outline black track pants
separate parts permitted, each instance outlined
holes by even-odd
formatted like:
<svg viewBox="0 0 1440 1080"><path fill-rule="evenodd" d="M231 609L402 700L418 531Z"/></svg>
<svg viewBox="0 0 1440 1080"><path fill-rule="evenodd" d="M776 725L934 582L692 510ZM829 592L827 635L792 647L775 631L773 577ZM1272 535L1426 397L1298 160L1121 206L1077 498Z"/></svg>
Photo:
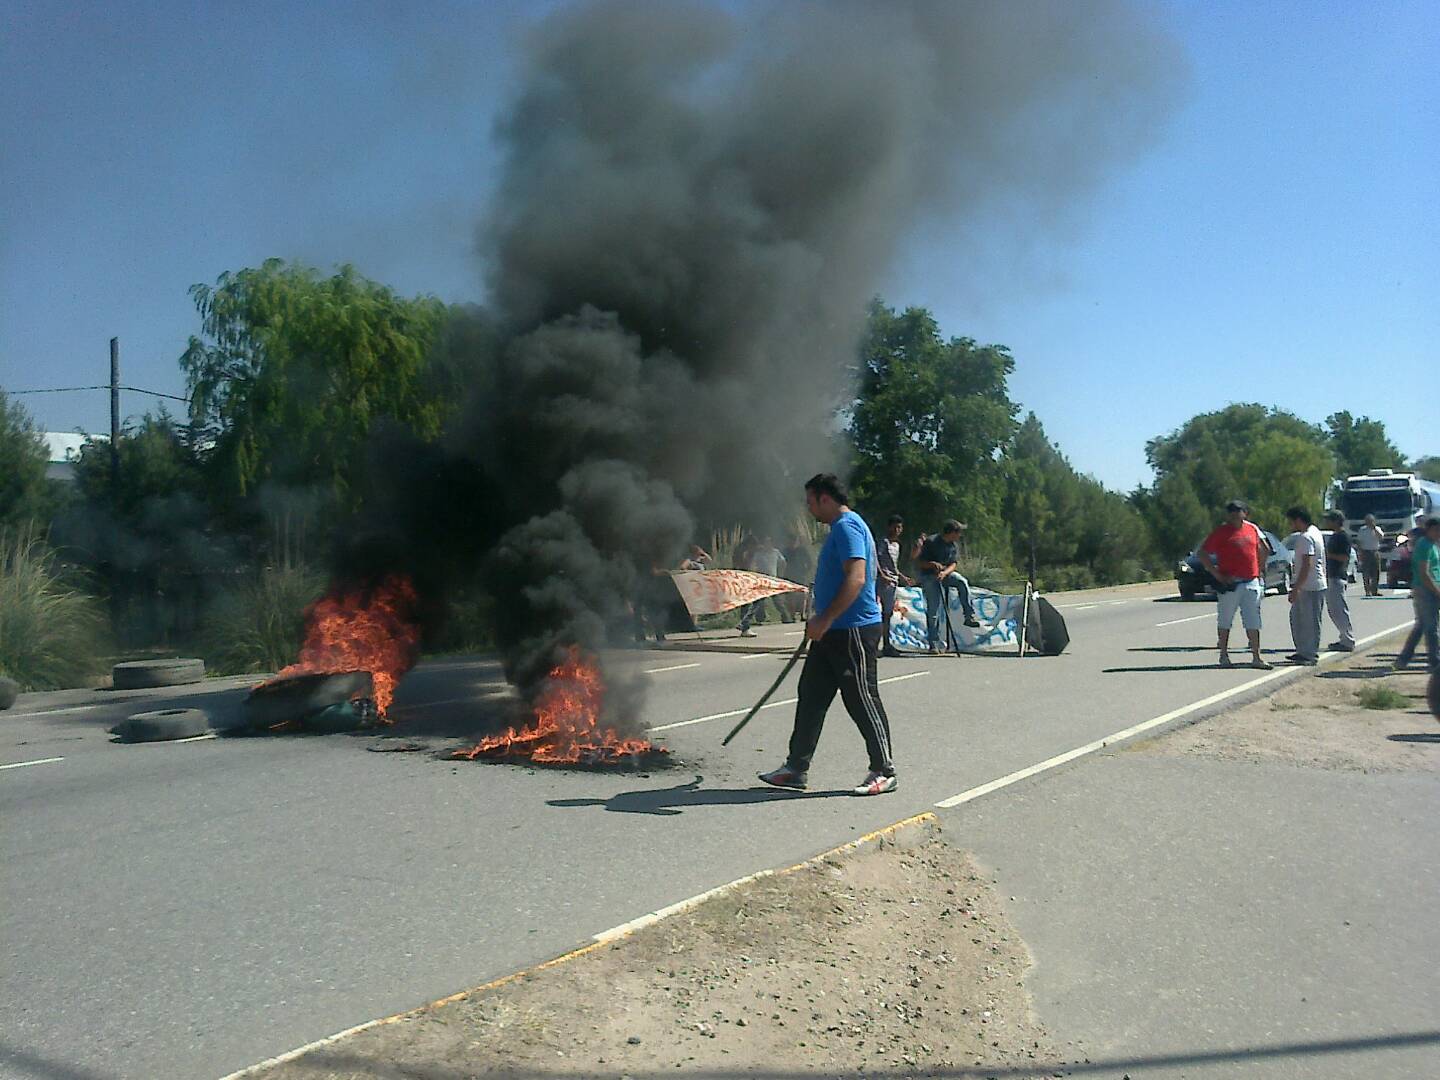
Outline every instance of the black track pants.
<svg viewBox="0 0 1440 1080"><path fill-rule="evenodd" d="M877 623L864 627L830 630L817 642L812 642L800 676L795 723L789 747L787 766L801 772L808 772L821 732L827 711L838 689L849 714L864 738L872 771L894 774L888 719L878 693L877 656L881 638L881 625Z"/></svg>

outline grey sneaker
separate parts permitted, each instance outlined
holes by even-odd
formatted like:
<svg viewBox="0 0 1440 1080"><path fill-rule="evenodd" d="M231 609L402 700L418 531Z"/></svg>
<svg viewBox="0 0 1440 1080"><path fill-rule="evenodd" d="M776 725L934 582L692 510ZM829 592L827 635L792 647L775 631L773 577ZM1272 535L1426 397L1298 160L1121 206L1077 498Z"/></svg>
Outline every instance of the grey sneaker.
<svg viewBox="0 0 1440 1080"><path fill-rule="evenodd" d="M741 628L739 632L739 637L752 638L757 636L755 632L747 627L748 628Z"/></svg>
<svg viewBox="0 0 1440 1080"><path fill-rule="evenodd" d="M1273 665L1262 658L1258 657L1254 657L1250 662L1249 666L1254 669L1261 670L1273 670Z"/></svg>
<svg viewBox="0 0 1440 1080"><path fill-rule="evenodd" d="M1354 647L1353 643L1346 643L1342 641L1337 641L1327 645L1327 651L1346 652L1350 652L1354 651Z"/></svg>
<svg viewBox="0 0 1440 1080"><path fill-rule="evenodd" d="M808 778L806 774L795 770L787 766L783 766L769 772L758 774L757 778L762 782L772 786L794 790L805 790L808 786Z"/></svg>
<svg viewBox="0 0 1440 1080"><path fill-rule="evenodd" d="M1232 668L1234 665L1232 660L1227 651L1220 653L1218 663L1221 668Z"/></svg>

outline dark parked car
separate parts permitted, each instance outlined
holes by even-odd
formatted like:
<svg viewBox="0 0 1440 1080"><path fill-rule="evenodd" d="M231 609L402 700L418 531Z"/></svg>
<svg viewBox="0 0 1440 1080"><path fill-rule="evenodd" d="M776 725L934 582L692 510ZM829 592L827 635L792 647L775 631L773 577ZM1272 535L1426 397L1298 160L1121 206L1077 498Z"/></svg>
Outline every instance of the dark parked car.
<svg viewBox="0 0 1440 1080"><path fill-rule="evenodd" d="M1216 581L1193 551L1180 561L1175 572L1181 598L1188 600L1200 595L1213 595L1216 590ZM1262 530L1272 550L1266 562L1264 574L1264 591L1274 588L1281 595L1287 594L1289 587L1293 554L1273 533Z"/></svg>

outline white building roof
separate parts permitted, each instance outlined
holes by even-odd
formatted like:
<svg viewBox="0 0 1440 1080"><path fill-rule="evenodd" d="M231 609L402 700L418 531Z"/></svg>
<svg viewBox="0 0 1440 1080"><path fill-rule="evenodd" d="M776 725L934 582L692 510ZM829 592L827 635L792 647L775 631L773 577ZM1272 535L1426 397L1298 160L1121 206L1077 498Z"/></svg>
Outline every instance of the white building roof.
<svg viewBox="0 0 1440 1080"><path fill-rule="evenodd" d="M92 438L108 442L108 436L91 436L78 432L44 432L42 434L47 446L51 463L72 462L78 458L81 449L87 439Z"/></svg>

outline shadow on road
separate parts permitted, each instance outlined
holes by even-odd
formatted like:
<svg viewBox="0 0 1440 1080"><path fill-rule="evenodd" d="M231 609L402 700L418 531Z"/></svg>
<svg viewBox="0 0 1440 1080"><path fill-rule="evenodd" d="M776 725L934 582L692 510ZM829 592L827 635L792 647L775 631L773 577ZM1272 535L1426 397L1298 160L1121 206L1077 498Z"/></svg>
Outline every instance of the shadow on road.
<svg viewBox="0 0 1440 1080"><path fill-rule="evenodd" d="M594 798L547 799L547 805L560 808L600 807L612 812L676 816L684 811L680 808L703 806L739 806L807 799L849 796L849 790L807 791L793 791L775 788L729 789L702 789L703 776L697 774L694 780L669 788L624 792L606 799Z"/></svg>
<svg viewBox="0 0 1440 1080"><path fill-rule="evenodd" d="M12 1047L0 1043L0 1075L31 1077L41 1080L107 1080L114 1074L102 1073L52 1060L18 1047Z"/></svg>
<svg viewBox="0 0 1440 1080"><path fill-rule="evenodd" d="M1417 732L1415 733L1400 733L1387 736L1388 741L1404 743L1440 744L1440 732ZM1417 715L1425 715L1423 712Z"/></svg>
<svg viewBox="0 0 1440 1080"><path fill-rule="evenodd" d="M1117 1076L1137 1073L1140 1069L1258 1061L1268 1059L1313 1059L1327 1055L1399 1050L1440 1044L1440 1030L1371 1037L1310 1041L1170 1054L1111 1058L1078 1062L1033 1063L1019 1066L983 1065L956 1068L926 1067L923 1075L948 1080L972 1080L1050 1076ZM321 1049L298 1060L298 1065L380 1080L463 1080L486 1075L504 1076L516 1080L570 1080L577 1074L552 1070L508 1068L480 1073L472 1068L459 1069L443 1066L386 1064L339 1050ZM682 1073L689 1080L809 1080L817 1074L811 1071L738 1068L734 1070L694 1069ZM655 1071L617 1067L609 1070L585 1069L585 1075L602 1080L623 1076L635 1080L657 1080L678 1075L675 1070ZM863 1072L827 1071L824 1075L842 1080L880 1080L915 1075L915 1070L868 1069Z"/></svg>

